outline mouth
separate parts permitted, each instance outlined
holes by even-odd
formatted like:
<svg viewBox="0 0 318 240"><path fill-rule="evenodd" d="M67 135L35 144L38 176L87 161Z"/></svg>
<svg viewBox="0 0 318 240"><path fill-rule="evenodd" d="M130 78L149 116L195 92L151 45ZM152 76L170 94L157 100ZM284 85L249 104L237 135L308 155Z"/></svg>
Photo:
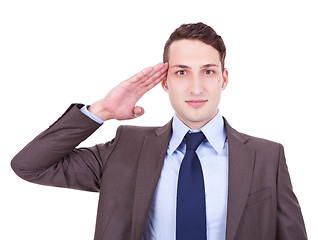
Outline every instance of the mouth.
<svg viewBox="0 0 318 240"><path fill-rule="evenodd" d="M208 100L199 99L197 100L187 100L186 103L191 106L194 107L200 107L204 105Z"/></svg>

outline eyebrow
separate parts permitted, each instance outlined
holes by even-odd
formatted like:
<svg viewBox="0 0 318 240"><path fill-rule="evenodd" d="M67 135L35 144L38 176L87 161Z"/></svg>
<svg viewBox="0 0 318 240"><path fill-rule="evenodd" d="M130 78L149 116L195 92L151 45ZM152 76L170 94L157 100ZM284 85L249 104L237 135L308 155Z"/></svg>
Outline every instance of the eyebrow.
<svg viewBox="0 0 318 240"><path fill-rule="evenodd" d="M174 65L170 68L180 68L187 69L191 69L191 67L186 65L181 64L177 64L175 65ZM219 67L219 65L212 63L210 64L205 64L200 66L200 68L204 68L215 67Z"/></svg>

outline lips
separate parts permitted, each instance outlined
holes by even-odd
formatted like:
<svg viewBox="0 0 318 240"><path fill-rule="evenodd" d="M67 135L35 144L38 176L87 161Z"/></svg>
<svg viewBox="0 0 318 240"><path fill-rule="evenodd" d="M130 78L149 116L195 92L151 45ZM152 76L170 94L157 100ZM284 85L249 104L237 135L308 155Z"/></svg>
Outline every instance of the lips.
<svg viewBox="0 0 318 240"><path fill-rule="evenodd" d="M208 100L198 99L194 99L192 100L187 100L186 103L193 107L200 107L204 105L207 101Z"/></svg>

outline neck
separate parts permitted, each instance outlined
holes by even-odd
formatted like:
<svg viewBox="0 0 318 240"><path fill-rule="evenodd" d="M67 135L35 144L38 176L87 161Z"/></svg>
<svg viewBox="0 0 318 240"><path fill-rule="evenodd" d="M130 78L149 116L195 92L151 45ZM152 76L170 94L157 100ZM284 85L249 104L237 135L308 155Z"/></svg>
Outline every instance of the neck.
<svg viewBox="0 0 318 240"><path fill-rule="evenodd" d="M192 130L199 130L203 127L209 122L217 115L218 111L213 115L213 116L208 119L204 121L188 121L184 119L181 118L177 112L176 114L177 116L186 126Z"/></svg>

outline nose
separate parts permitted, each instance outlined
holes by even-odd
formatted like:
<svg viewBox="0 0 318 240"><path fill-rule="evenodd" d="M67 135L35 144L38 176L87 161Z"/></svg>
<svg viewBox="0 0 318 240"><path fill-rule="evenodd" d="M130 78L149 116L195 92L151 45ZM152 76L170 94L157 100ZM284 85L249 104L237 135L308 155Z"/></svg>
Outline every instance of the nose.
<svg viewBox="0 0 318 240"><path fill-rule="evenodd" d="M191 82L190 87L190 93L193 95L198 95L202 94L203 90L202 80L199 75L194 75Z"/></svg>

